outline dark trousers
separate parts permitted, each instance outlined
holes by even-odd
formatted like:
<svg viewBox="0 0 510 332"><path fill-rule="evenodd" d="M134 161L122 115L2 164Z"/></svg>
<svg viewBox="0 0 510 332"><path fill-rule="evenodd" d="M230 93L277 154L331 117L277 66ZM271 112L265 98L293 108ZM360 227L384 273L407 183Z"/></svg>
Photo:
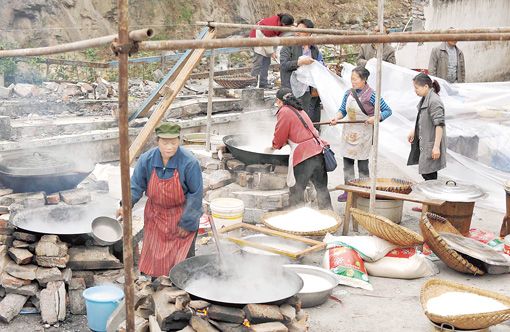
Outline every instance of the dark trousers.
<svg viewBox="0 0 510 332"><path fill-rule="evenodd" d="M320 97L311 97L310 91L306 91L304 95L298 98L302 105L304 110L310 118L312 122L319 122L321 118L321 102ZM318 131L320 129L320 125L315 125L315 127Z"/></svg>
<svg viewBox="0 0 510 332"><path fill-rule="evenodd" d="M251 72L251 76L255 76L258 77L260 87L263 87L268 85L268 73L271 62L271 57L266 57L259 54L255 53L253 63L253 67Z"/></svg>
<svg viewBox="0 0 510 332"><path fill-rule="evenodd" d="M425 174L421 174L424 180L437 180L438 176L437 170L436 172Z"/></svg>
<svg viewBox="0 0 510 332"><path fill-rule="evenodd" d="M316 189L319 209L332 209L330 194L327 187L328 179L327 173L325 167L324 157L322 153L305 160L294 167L294 175L296 180L296 184L293 187L289 188L290 192L289 198L290 206L296 206L304 203L304 192L310 180Z"/></svg>
<svg viewBox="0 0 510 332"><path fill-rule="evenodd" d="M343 160L344 179L345 183L355 178L355 174L354 165L355 160L353 159L348 158L344 157ZM357 160L359 176L360 178L369 177L369 163L368 159L366 160Z"/></svg>

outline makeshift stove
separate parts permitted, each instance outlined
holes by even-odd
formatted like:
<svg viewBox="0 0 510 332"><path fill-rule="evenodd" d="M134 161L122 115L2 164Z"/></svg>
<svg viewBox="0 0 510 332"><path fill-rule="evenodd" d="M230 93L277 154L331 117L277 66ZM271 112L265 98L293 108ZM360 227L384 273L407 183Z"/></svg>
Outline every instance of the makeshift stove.
<svg viewBox="0 0 510 332"><path fill-rule="evenodd" d="M175 331L179 330L190 331L269 331L273 332L286 331L308 331L308 314L301 307L300 300L295 296L279 302L268 304L249 304L243 305L217 304L194 298L188 293L174 286L168 278L160 277L152 283L141 279L137 280L135 294L137 300L135 306L135 323L137 331L141 331L149 327L151 331L159 329L166 331ZM117 324L121 326L120 331L125 324L121 322L123 309L117 309L110 318L111 324Z"/></svg>

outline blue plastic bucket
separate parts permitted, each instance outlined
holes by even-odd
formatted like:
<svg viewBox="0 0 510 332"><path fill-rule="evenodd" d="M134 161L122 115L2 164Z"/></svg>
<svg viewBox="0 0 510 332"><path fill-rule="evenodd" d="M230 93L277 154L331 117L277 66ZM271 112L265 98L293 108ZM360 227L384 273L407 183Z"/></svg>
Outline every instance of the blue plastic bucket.
<svg viewBox="0 0 510 332"><path fill-rule="evenodd" d="M83 296L86 301L86 306L88 326L92 331L106 331L107 320L117 307L124 296L123 290L112 285L103 285L89 288L83 291Z"/></svg>

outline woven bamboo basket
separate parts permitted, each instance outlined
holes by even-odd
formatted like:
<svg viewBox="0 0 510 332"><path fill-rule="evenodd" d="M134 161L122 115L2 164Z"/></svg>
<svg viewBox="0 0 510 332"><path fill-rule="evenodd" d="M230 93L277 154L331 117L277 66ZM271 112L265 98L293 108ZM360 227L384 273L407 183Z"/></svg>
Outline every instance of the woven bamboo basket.
<svg viewBox="0 0 510 332"><path fill-rule="evenodd" d="M226 88L233 89L239 89L244 88L252 84L257 84L257 78L250 75L242 74L237 74L235 75L230 75L220 76L214 77L214 81L218 84Z"/></svg>
<svg viewBox="0 0 510 332"><path fill-rule="evenodd" d="M378 190L396 193L405 194L409 194L412 190L413 182L405 180L394 178L376 178L376 190ZM371 178L359 178L357 179L348 180L347 184L355 186L369 189L371 186ZM369 197L369 195L363 194L358 194L359 196L364 197Z"/></svg>
<svg viewBox="0 0 510 332"><path fill-rule="evenodd" d="M459 329L473 330L484 329L501 323L510 319L510 297L505 296L501 294L441 279L431 279L424 284L421 289L420 298L421 304L425 314L431 321L437 324L447 324ZM431 313L427 311L427 303L429 299L436 297L447 292L467 292L491 298L501 302L509 307L508 309L499 311L475 314L448 316L443 316Z"/></svg>
<svg viewBox="0 0 510 332"><path fill-rule="evenodd" d="M433 213L428 212L425 217L430 223L437 233L450 233L463 236L462 235L447 219L443 217Z"/></svg>
<svg viewBox="0 0 510 332"><path fill-rule="evenodd" d="M421 235L397 224L387 218L369 213L359 209L351 208L351 213L353 218L368 231L372 234L378 237L386 240L396 245L409 247L423 244L424 240Z"/></svg>
<svg viewBox="0 0 510 332"><path fill-rule="evenodd" d="M330 210L319 210L320 213L333 217L334 217L337 222L336 225L329 228L318 231L303 232L299 231L292 231L276 227L268 223L267 220L271 218L276 216L288 214L290 211L282 211L268 212L262 215L261 220L264 225L271 229L291 234L303 236L323 236L328 233L332 233L336 232L342 223L342 218L334 212ZM313 219L309 221L313 224Z"/></svg>
<svg viewBox="0 0 510 332"><path fill-rule="evenodd" d="M427 218L422 218L420 221L420 228L425 241L433 252L449 267L459 272L468 274L479 275L485 274L486 273L471 263L450 247L448 245L433 226Z"/></svg>

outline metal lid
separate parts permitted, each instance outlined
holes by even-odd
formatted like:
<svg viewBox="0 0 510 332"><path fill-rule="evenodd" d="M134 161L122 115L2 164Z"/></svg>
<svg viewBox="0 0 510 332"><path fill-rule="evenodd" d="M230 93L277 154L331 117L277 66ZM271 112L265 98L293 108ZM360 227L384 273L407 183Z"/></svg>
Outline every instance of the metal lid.
<svg viewBox="0 0 510 332"><path fill-rule="evenodd" d="M483 262L493 265L499 265L510 266L510 261L506 259L503 255L495 250L491 247L478 241L471 238L464 237L460 235L449 233L440 233L441 236L445 241L452 249L461 253L477 259Z"/></svg>
<svg viewBox="0 0 510 332"><path fill-rule="evenodd" d="M419 194L421 194L431 199L439 199L451 202L474 202L478 199L485 198L486 194L481 188L475 185L456 182L452 180L449 180L445 182L440 180L430 180L417 184L413 186L413 191Z"/></svg>
<svg viewBox="0 0 510 332"><path fill-rule="evenodd" d="M66 173L74 170L74 163L68 161L62 158L56 158L48 154L37 152L32 153L14 154L0 159L0 172L6 173L10 175L19 176L23 176L46 175L58 173Z"/></svg>

